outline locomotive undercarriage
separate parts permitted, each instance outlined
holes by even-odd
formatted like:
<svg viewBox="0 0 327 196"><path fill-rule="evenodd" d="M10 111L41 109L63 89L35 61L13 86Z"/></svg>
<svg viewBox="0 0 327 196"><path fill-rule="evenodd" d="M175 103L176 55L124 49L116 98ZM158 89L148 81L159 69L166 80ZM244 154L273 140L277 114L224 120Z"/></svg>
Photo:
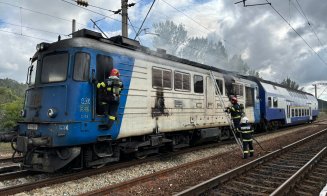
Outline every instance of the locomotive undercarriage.
<svg viewBox="0 0 327 196"><path fill-rule="evenodd" d="M231 136L227 127L225 128L216 128L200 129L188 131L184 131L169 133L155 133L150 135L126 138L114 141L110 138L100 138L97 143L80 146L55 148L45 147L51 143L48 138L30 138L19 136L16 141L15 151L21 153L24 157L22 165L25 168L30 170L48 172L54 172L61 169L79 169L91 167L98 167L112 162L116 162L120 160L122 154L140 159L144 158L152 154L157 154L162 151L171 151L209 141L217 141L225 139L229 139Z"/></svg>

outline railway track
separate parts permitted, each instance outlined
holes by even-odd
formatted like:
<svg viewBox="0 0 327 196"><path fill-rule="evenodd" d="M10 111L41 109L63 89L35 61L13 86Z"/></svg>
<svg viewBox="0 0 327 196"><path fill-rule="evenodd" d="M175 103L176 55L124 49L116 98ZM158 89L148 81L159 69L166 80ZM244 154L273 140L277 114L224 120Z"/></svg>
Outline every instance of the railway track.
<svg viewBox="0 0 327 196"><path fill-rule="evenodd" d="M252 187L250 191L238 192L239 190L243 190L245 187L239 188L244 185L242 181L246 178L253 182L249 187L257 186L257 188L265 188L260 186L256 185L265 177L269 178L270 176L274 176L274 172L278 171L277 177L271 178L278 181L269 182L264 180L265 183L278 187L278 184L282 184L283 180L287 180L287 175L291 175L291 172L294 172L303 165L307 161L302 161L302 156L309 161L314 154L312 153L300 153L296 150L309 152L312 149L319 152L320 147L316 145L316 142L310 141L314 139L322 142L327 140L327 129L324 130L283 148L267 155L259 159L246 164L246 167L240 167L244 170L235 169L236 172L231 172L231 174L223 178L225 182L235 177L241 182L238 184L227 185L227 187L237 187L230 192L226 193L226 195L248 195L256 194ZM192 167L197 164L206 162L215 157L213 156L172 168L137 178L121 183L105 187L101 189L82 194L83 196L102 195L123 192L129 187L140 185L155 179L165 178L165 176L176 172L180 170L185 170ZM208 192L208 185L203 185L203 190L193 192L188 190L177 195L199 195L202 193L206 193L203 195L216 195L216 191L212 194ZM261 167L258 171L262 173L255 174L250 178L246 176L242 176L244 179L239 180L240 175L244 172L248 171L252 167ZM268 192L259 192L259 195L266 195L270 190L272 193L275 187L271 188L268 186ZM280 155L287 152L293 148L292 154ZM267 165L263 164L272 160L276 161L275 163L271 163ZM306 142L312 145L305 147L301 145ZM319 137L324 134L324 138L319 138ZM212 186L216 187L217 185Z"/></svg>
<svg viewBox="0 0 327 196"><path fill-rule="evenodd" d="M326 178L327 152L326 148L327 142L327 128L317 133L285 147L275 151L235 169L197 185L177 194L178 196L187 195L265 195L270 194L274 195L295 194L306 195L309 191L309 195L314 194L312 190L321 190L326 183L325 175ZM303 180L306 175L311 176Z"/></svg>
<svg viewBox="0 0 327 196"><path fill-rule="evenodd" d="M135 165L158 160L165 157L165 156L169 157L176 156L179 154L186 153L190 151L194 151L202 149L210 148L231 143L234 141L225 141L227 142L222 142L218 144L216 143L203 146L198 146L194 148L190 148L181 150L176 152L165 155L150 157L146 159L142 160L136 160L127 162L119 163L101 168L97 169L87 170L66 174L62 174L61 176L56 176L34 182L27 183L4 188L0 189L0 195L9 195L14 194L25 191L29 191L36 188L42 188L42 187L59 183L63 183L69 181L76 180L81 178L99 174L118 169L129 167ZM0 183L4 179L12 179L24 177L36 174L25 171L21 172L8 174L8 176L4 175L2 178L0 174ZM162 175L169 172L169 168L167 171L161 171ZM134 179L135 183L142 181L142 180L138 179ZM120 187L124 187L124 185L116 185L116 189ZM287 130L293 128L284 128L283 131ZM196 163L193 162L188 165L190 166ZM264 135L268 133L262 133L258 135ZM212 159L212 157L208 157L207 160ZM147 181L147 176L143 179ZM129 182L124 182L128 185ZM309 127L312 124L308 124Z"/></svg>

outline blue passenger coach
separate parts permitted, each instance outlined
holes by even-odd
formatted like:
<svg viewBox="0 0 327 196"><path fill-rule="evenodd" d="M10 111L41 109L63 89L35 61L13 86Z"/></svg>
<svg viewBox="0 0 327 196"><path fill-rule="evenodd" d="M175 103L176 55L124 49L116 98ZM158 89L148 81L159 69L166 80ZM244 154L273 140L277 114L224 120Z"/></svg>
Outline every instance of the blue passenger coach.
<svg viewBox="0 0 327 196"><path fill-rule="evenodd" d="M309 122L316 120L318 113L318 103L315 97L308 93L299 90L289 89L282 85L261 79L255 79L259 86L260 107L261 115L261 125L266 129L275 129L282 126L287 125L292 125Z"/></svg>

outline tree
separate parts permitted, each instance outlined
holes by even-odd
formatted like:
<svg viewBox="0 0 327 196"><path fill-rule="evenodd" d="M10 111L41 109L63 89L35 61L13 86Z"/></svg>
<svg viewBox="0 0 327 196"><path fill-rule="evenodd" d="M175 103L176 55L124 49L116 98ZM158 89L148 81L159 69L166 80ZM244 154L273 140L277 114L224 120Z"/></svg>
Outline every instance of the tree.
<svg viewBox="0 0 327 196"><path fill-rule="evenodd" d="M288 76L287 78L283 80L280 84L285 86L291 89L298 90L302 90L300 89L299 89L299 85L294 81L292 81Z"/></svg>
<svg viewBox="0 0 327 196"><path fill-rule="evenodd" d="M17 124L16 122L20 120L21 120L20 111L22 109L23 105L23 100L20 98L15 101L8 103L0 105L0 131L3 131L12 129Z"/></svg>
<svg viewBox="0 0 327 196"><path fill-rule="evenodd" d="M184 26L180 24L178 25L171 21L167 21L163 22L160 22L153 25L155 29L155 33L159 35L153 38L153 46L157 48L161 48L166 50L167 52L168 53L177 56L178 54L178 49L186 42L188 38L187 36L187 32Z"/></svg>

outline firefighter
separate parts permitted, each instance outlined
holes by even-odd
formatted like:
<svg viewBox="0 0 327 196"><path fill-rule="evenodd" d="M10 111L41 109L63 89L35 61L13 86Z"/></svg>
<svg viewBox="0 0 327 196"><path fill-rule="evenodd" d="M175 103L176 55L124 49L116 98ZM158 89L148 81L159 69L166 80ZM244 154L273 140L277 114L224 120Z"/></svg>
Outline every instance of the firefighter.
<svg viewBox="0 0 327 196"><path fill-rule="evenodd" d="M115 69L112 69L108 78L103 82L97 84L98 91L99 95L99 101L101 106L107 105L108 121L108 126L111 127L114 121L117 120L117 112L120 99L120 94L123 88L123 84L119 77L120 75L118 69L113 68ZM106 111L106 108L103 108L104 111Z"/></svg>
<svg viewBox="0 0 327 196"><path fill-rule="evenodd" d="M234 127L236 131L239 129L240 129L240 122L241 118L243 115L243 106L239 104L237 99L234 95L231 99L232 106L227 108L226 108L225 112L227 112L231 114L232 122L233 120Z"/></svg>
<svg viewBox="0 0 327 196"><path fill-rule="evenodd" d="M240 122L240 130L243 146L243 159L246 159L248 156L249 153L250 157L253 157L254 153L252 138L253 130L250 124L249 123L249 119L246 117L242 117L241 121Z"/></svg>

